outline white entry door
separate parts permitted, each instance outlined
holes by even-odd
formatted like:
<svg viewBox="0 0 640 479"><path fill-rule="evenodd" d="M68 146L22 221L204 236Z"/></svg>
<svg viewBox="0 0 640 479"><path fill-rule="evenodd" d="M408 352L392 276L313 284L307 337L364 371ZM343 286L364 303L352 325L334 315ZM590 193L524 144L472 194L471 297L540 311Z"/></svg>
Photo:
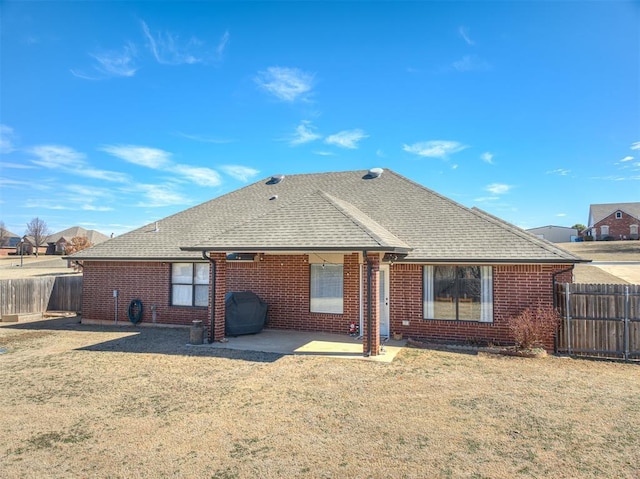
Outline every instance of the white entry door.
<svg viewBox="0 0 640 479"><path fill-rule="evenodd" d="M380 321L380 336L388 338L390 335L390 325L389 302L389 265L380 265L379 274L379 299Z"/></svg>

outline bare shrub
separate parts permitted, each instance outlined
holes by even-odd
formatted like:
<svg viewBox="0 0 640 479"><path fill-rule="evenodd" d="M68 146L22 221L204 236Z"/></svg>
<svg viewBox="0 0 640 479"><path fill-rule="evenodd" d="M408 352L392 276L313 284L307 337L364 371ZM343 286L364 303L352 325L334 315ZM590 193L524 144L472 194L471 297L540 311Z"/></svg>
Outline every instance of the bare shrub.
<svg viewBox="0 0 640 479"><path fill-rule="evenodd" d="M559 323L560 317L556 310L538 303L537 307L528 307L516 316L511 318L509 326L518 349L531 349L539 347L544 347L545 339L552 337L553 334Z"/></svg>

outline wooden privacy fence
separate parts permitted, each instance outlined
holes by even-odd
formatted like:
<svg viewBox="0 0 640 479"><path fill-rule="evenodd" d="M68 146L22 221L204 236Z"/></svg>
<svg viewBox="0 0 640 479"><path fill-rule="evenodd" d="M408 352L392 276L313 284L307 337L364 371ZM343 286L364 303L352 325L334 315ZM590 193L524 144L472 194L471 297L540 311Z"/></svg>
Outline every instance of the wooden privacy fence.
<svg viewBox="0 0 640 479"><path fill-rule="evenodd" d="M15 314L38 313L49 311L80 311L82 300L82 276L47 276L39 278L31 278L0 280L0 315Z"/></svg>
<svg viewBox="0 0 640 479"><path fill-rule="evenodd" d="M557 285L557 303L562 319L557 338L557 350L572 355L581 355L599 357L621 358L625 360L640 359L640 285L578 284L566 283Z"/></svg>

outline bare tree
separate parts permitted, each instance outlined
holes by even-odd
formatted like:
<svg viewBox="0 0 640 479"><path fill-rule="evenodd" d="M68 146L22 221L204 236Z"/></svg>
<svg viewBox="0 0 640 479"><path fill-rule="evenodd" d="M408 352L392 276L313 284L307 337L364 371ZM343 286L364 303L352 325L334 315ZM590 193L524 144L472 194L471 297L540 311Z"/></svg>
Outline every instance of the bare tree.
<svg viewBox="0 0 640 479"><path fill-rule="evenodd" d="M88 248L92 246L92 244L86 236L76 236L71 239L65 246L65 254L71 255L77 252Z"/></svg>
<svg viewBox="0 0 640 479"><path fill-rule="evenodd" d="M9 237L9 233L6 227L4 222L0 220L0 247L4 247L7 242Z"/></svg>
<svg viewBox="0 0 640 479"><path fill-rule="evenodd" d="M51 233L45 221L37 217L35 217L27 224L27 228L25 234L32 237L34 241L35 245L35 253L38 257L38 251L41 246L46 243L47 238Z"/></svg>

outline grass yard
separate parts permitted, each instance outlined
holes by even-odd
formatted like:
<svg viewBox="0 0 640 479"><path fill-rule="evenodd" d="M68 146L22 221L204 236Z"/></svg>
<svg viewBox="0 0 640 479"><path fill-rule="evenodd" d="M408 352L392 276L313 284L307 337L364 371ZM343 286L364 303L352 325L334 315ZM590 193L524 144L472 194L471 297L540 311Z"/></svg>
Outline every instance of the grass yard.
<svg viewBox="0 0 640 479"><path fill-rule="evenodd" d="M188 330L144 329L80 326L75 318L0 326L0 385L0 478L44 477L155 477L250 478L302 477L323 478L461 478L638 478L640 474L640 370L638 365L550 357L536 360L489 355L473 355L407 348L390 364L353 360L226 351L187 346Z"/></svg>

